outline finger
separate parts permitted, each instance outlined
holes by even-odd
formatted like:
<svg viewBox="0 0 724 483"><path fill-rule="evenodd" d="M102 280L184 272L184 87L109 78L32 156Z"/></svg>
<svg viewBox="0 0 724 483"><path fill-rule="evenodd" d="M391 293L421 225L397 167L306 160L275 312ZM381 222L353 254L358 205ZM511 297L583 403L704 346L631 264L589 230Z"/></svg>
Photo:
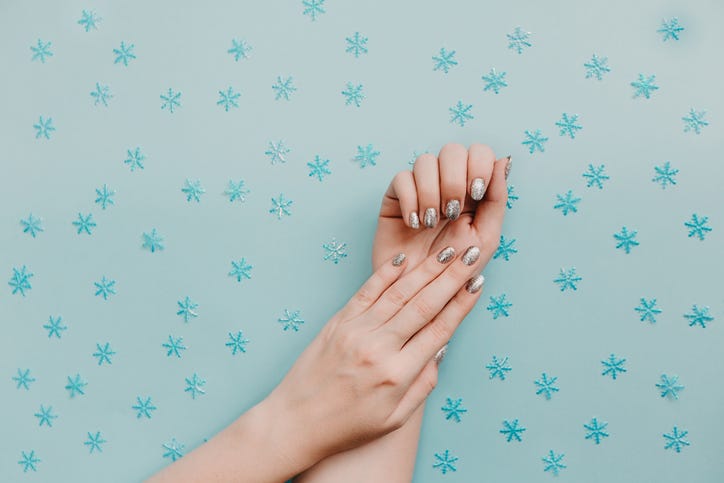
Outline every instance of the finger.
<svg viewBox="0 0 724 483"><path fill-rule="evenodd" d="M510 157L495 160L490 181L483 200L477 206L473 222L473 226L480 235L486 235L487 238L492 239L497 243L502 227L503 220L505 213L508 196L507 186L505 174L506 166Z"/></svg>
<svg viewBox="0 0 724 483"><path fill-rule="evenodd" d="M415 229L420 228L420 222L418 212L418 205L417 194L414 177L411 171L405 170L396 174L388 190L387 196L398 199L400 207L400 213L403 220L408 227Z"/></svg>
<svg viewBox="0 0 724 483"><path fill-rule="evenodd" d="M386 261L372 274L348 302L343 309L345 317L353 317L362 313L375 303L380 297L399 277L404 271L406 264L406 258L405 254L401 252Z"/></svg>
<svg viewBox="0 0 724 483"><path fill-rule="evenodd" d="M465 200L468 150L465 147L459 144L452 143L444 145L438 156L440 183L440 190L441 200L444 207L444 213L447 219L454 221L459 217Z"/></svg>
<svg viewBox="0 0 724 483"><path fill-rule="evenodd" d="M480 201L483 197L486 190L489 184L495 160L495 154L489 146L481 144L472 144L469 149L467 159L467 186L471 199L475 201Z"/></svg>
<svg viewBox="0 0 724 483"><path fill-rule="evenodd" d="M440 200L439 185L438 160L433 154L425 153L418 157L413 167L413 174L417 192L418 206L423 219L424 226L431 229L437 225L439 218Z"/></svg>
<svg viewBox="0 0 724 483"><path fill-rule="evenodd" d="M425 400L436 387L438 379L438 365L434 359L429 359L410 386L389 418L395 421L406 421Z"/></svg>

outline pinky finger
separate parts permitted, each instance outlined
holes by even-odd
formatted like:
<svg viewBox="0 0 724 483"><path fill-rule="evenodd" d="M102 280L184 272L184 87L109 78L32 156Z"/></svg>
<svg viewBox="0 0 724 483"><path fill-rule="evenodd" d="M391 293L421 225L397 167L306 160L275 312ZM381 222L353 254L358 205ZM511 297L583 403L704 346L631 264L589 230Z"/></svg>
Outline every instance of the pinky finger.
<svg viewBox="0 0 724 483"><path fill-rule="evenodd" d="M362 313L375 303L379 298L400 276L403 272L406 264L406 256L402 251L393 257L387 260L373 273L353 296L341 311L346 317L354 317Z"/></svg>
<svg viewBox="0 0 724 483"><path fill-rule="evenodd" d="M407 226L414 229L419 229L420 225L418 210L418 206L417 191L413 174L409 169L398 173L394 178L392 183L392 187L399 201L401 214L404 221Z"/></svg>
<svg viewBox="0 0 724 483"><path fill-rule="evenodd" d="M406 422L414 412L425 400L436 387L438 378L438 361L431 357L412 383L391 415L390 418L392 425L396 427Z"/></svg>

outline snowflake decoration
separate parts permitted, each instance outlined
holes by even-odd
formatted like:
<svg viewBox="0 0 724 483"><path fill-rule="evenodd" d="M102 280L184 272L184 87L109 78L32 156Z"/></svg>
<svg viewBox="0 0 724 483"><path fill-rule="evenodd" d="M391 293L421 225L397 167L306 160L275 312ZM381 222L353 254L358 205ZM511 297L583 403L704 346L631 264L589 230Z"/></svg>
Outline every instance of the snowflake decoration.
<svg viewBox="0 0 724 483"><path fill-rule="evenodd" d="M372 144L368 144L367 146L357 146L357 153L353 159L354 161L359 163L360 168L364 168L369 165L375 166L377 158L380 154L380 152L375 150Z"/></svg>
<svg viewBox="0 0 724 483"><path fill-rule="evenodd" d="M327 176L331 174L331 171L328 166L330 162L328 159L322 160L319 155L315 155L315 158L313 162L308 162L307 165L310 169L308 176L311 177L315 177L321 182Z"/></svg>
<svg viewBox="0 0 724 483"><path fill-rule="evenodd" d="M590 163L586 172L584 172L582 176L587 179L587 187L591 187L595 185L600 189L603 189L603 182L611 178L604 173L605 167L604 163L595 168L591 163Z"/></svg>
<svg viewBox="0 0 724 483"><path fill-rule="evenodd" d="M228 332L229 340L225 345L231 349L233 356L240 352L245 354L246 350L245 345L250 341L244 337L241 329L235 334Z"/></svg>
<svg viewBox="0 0 724 483"><path fill-rule="evenodd" d="M342 242L338 242L335 237L331 241L323 244L322 247L325 251L325 256L324 254L323 260L331 260L334 264L338 264L342 259L348 257L347 250L347 244Z"/></svg>
<svg viewBox="0 0 724 483"><path fill-rule="evenodd" d="M30 213L27 219L21 219L20 223L23 227L23 233L28 233L34 238L36 237L37 233L45 231L42 225L42 221L40 218L34 217L32 213Z"/></svg>
<svg viewBox="0 0 724 483"><path fill-rule="evenodd" d="M505 380L507 372L509 372L513 369L508 365L508 356L504 357L502 360L498 360L497 356L492 356L492 362L485 366L490 371L490 379L498 378L501 380Z"/></svg>
<svg viewBox="0 0 724 483"><path fill-rule="evenodd" d="M587 432L585 439L590 439L594 440L597 445L600 444L601 439L609 437L609 433L605 431L606 427L608 426L608 422L600 422L594 417L589 424L585 424L583 425Z"/></svg>
<svg viewBox="0 0 724 483"><path fill-rule="evenodd" d="M174 437L171 442L162 444L162 446L167 451L163 454L163 458L169 458L173 461L175 461L183 456L183 450L185 445L178 443Z"/></svg>
<svg viewBox="0 0 724 483"><path fill-rule="evenodd" d="M451 115L450 123L455 123L462 127L470 120L474 119L474 116L470 112L473 106L472 104L464 105L460 99L455 106L449 107L449 111Z"/></svg>
<svg viewBox="0 0 724 483"><path fill-rule="evenodd" d="M450 398L446 398L446 405L440 408L444 413L445 411L446 420L453 420L458 423L461 421L461 415L469 411L462 406L462 398L458 398L454 400Z"/></svg>
<svg viewBox="0 0 724 483"><path fill-rule="evenodd" d="M106 440L102 439L100 432L96 432L94 435L88 432L88 440L83 444L89 447L89 453L93 453L96 450L102 452L101 445L107 442Z"/></svg>
<svg viewBox="0 0 724 483"><path fill-rule="evenodd" d="M529 153L533 154L536 150L540 152L544 152L545 148L545 144L549 138L542 135L542 131L538 129L534 131L526 130L524 133L526 138L520 143L528 147Z"/></svg>
<svg viewBox="0 0 724 483"><path fill-rule="evenodd" d="M694 131L697 135L701 133L701 129L709 125L709 122L704 119L706 115L706 111L697 111L693 108L691 108L687 116L681 118L684 123L684 132Z"/></svg>
<svg viewBox="0 0 724 483"><path fill-rule="evenodd" d="M182 94L181 92L174 92L173 89L169 88L166 94L161 93L160 98L163 102L162 101L161 109L168 109L170 113L173 113L175 109L181 107L180 98Z"/></svg>
<svg viewBox="0 0 724 483"><path fill-rule="evenodd" d="M201 195L203 195L206 191L202 186L200 180L191 180L187 178L184 183L184 185L181 190L186 196L187 203L193 201L200 202Z"/></svg>
<svg viewBox="0 0 724 483"><path fill-rule="evenodd" d="M225 195L229 197L229 201L232 202L237 201L242 202L246 202L246 197L250 192L250 190L245 188L245 184L244 180L240 180L236 184L232 179L228 183L228 188L224 192Z"/></svg>
<svg viewBox="0 0 724 483"><path fill-rule="evenodd" d="M688 431L683 430L679 430L675 425L671 433L663 434L664 439L665 437L666 443L664 449L674 449L678 453L680 453L682 448L686 446L690 446L690 442L684 439L687 435Z"/></svg>
<svg viewBox="0 0 724 483"><path fill-rule="evenodd" d="M641 244L637 241L635 239L637 232L636 230L628 231L627 227L623 226L621 231L619 233L615 233L613 236L617 242L616 249L623 249L627 255L629 254L631 249L632 248Z"/></svg>
<svg viewBox="0 0 724 483"><path fill-rule="evenodd" d="M560 135L564 136L568 135L571 139L575 139L576 132L583 129L581 125L577 124L578 116L577 114L571 114L563 113L561 119L555 124L560 130Z"/></svg>
<svg viewBox="0 0 724 483"><path fill-rule="evenodd" d="M96 82L95 90L90 92L90 96L94 98L94 105L103 104L106 108L108 105L108 100L114 97L110 92L109 86L105 85L101 85L100 83Z"/></svg>
<svg viewBox="0 0 724 483"><path fill-rule="evenodd" d="M505 71L498 73L495 68L491 68L490 72L487 74L482 76L482 79L485 83L483 91L487 91L492 90L495 94L499 94L500 89L507 87L508 85L504 80L507 73Z"/></svg>
<svg viewBox="0 0 724 483"><path fill-rule="evenodd" d="M275 215L279 221L285 216L291 216L290 206L292 205L293 201L285 198L281 192L278 198L271 198L272 206L268 213Z"/></svg>
<svg viewBox="0 0 724 483"><path fill-rule="evenodd" d="M354 85L350 82L346 82L346 87L341 93L345 98L345 105L355 104L354 105L359 108L361 105L362 100L364 100L366 96L363 92L363 85L361 84Z"/></svg>
<svg viewBox="0 0 724 483"><path fill-rule="evenodd" d="M358 59L360 55L369 53L366 45L369 38L362 36L359 32L355 32L352 37L345 37L347 44L346 52L352 54Z"/></svg>
<svg viewBox="0 0 724 483"><path fill-rule="evenodd" d="M688 320L690 328L696 325L703 327L701 328L706 328L706 324L714 320L714 317L709 314L710 307L706 306L700 307L696 305L692 305L692 313L684 314L684 318Z"/></svg>
<svg viewBox="0 0 724 483"><path fill-rule="evenodd" d="M643 96L647 99L649 99L653 91L658 90L660 87L654 84L655 79L655 75L648 76L648 77L642 74L638 74L638 79L635 81L630 83L631 86L635 88L634 97L635 98Z"/></svg>
<svg viewBox="0 0 724 483"><path fill-rule="evenodd" d="M227 113L231 107L235 108L239 107L237 100L242 95L238 92L235 92L232 87L228 87L226 91L221 90L217 92L219 92L220 98L218 102L217 100L217 105L222 106Z"/></svg>
<svg viewBox="0 0 724 483"><path fill-rule="evenodd" d="M85 32L90 32L91 29L98 29L97 24L103 19L95 14L95 12L91 11L82 10L82 14L81 18L76 22L84 28Z"/></svg>
<svg viewBox="0 0 724 483"><path fill-rule="evenodd" d="M568 289L577 290L578 286L577 285L582 279L582 277L576 275L576 271L575 267L566 270L561 267L559 277L555 279L554 278L553 282L559 284L560 290L562 292Z"/></svg>
<svg viewBox="0 0 724 483"><path fill-rule="evenodd" d="M586 73L585 78L590 78L594 77L599 81L603 79L603 75L611 71L607 64L608 58L606 57L599 57L594 53L591 60L583 64L586 69Z"/></svg>
<svg viewBox="0 0 724 483"><path fill-rule="evenodd" d="M164 238L159 234L155 228L152 228L151 232L149 233L144 232L142 235L143 244L142 242L142 248L148 249L152 254L156 251L160 251L164 249Z"/></svg>
<svg viewBox="0 0 724 483"><path fill-rule="evenodd" d="M67 376L68 383L65 387L66 390L68 390L70 397L73 398L78 394L85 395L84 388L87 384L81 377L78 373L73 377Z"/></svg>
<svg viewBox="0 0 724 483"><path fill-rule="evenodd" d="M115 287L116 281L111 279L107 279L104 275L100 282L94 282L94 284L97 289L94 296L102 296L104 300L108 299L110 295L115 295L116 293Z"/></svg>
<svg viewBox="0 0 724 483"><path fill-rule="evenodd" d="M92 214L89 213L87 216L84 216L80 213L78 213L78 220L71 222L77 229L77 234L80 234L84 232L89 235L92 235L92 230L96 225L92 218Z"/></svg>
<svg viewBox="0 0 724 483"><path fill-rule="evenodd" d="M519 426L519 422L518 419L514 419L512 422L507 420L503 420L503 429L499 430L499 433L503 434L506 438L506 442L512 442L513 438L520 443L522 440L521 433L527 430L525 427Z"/></svg>
<svg viewBox="0 0 724 483"><path fill-rule="evenodd" d="M546 400L550 400L553 393L559 392L559 388L555 384L558 378L558 377L549 376L544 372L539 379L535 380L534 383L538 388L535 395L539 395L543 394L545 396Z"/></svg>
<svg viewBox="0 0 724 483"><path fill-rule="evenodd" d="M181 358L181 350L187 350L187 347L183 343L183 337L173 338L173 336L169 335L168 342L163 343L162 345L167 351L167 358L174 354L177 358Z"/></svg>
<svg viewBox="0 0 724 483"><path fill-rule="evenodd" d="M285 79L278 75L276 83L272 85L272 89L276 92L275 100L279 100L283 97L286 101L290 100L290 95L298 89L292 85L294 79L290 76Z"/></svg>
<svg viewBox="0 0 724 483"><path fill-rule="evenodd" d="M516 253L519 251L514 247L513 246L517 239L511 239L510 241L506 241L505 237L501 234L499 245L494 254L492 259L497 259L501 257L506 261L509 261L511 255Z"/></svg>
<svg viewBox="0 0 724 483"><path fill-rule="evenodd" d="M133 150L127 149L127 157L124 161L125 164L127 164L132 172L136 169L144 169L143 161L147 158L141 151L139 147L137 147Z"/></svg>
<svg viewBox="0 0 724 483"><path fill-rule="evenodd" d="M107 341L104 346L99 345L101 344L96 343L97 348L97 352L93 353L93 357L98 357L98 364L100 367L104 363L112 364L111 357L117 353L110 348L110 345Z"/></svg>
<svg viewBox="0 0 724 483"><path fill-rule="evenodd" d="M323 7L325 0L301 0L304 7L303 14L309 16L312 21L316 21L317 17L322 14L326 13Z"/></svg>
<svg viewBox="0 0 724 483"><path fill-rule="evenodd" d="M433 468L440 470L443 475L448 472L455 472L457 469L455 465L456 461L460 458L455 457L450 454L449 450L446 449L443 454L437 453L434 454L436 463L433 464Z"/></svg>
<svg viewBox="0 0 724 483"><path fill-rule="evenodd" d="M253 267L252 265L248 264L244 257L240 261L231 261L232 270L227 274L233 278L236 278L237 282L241 282L243 278L244 279L251 279L251 271Z"/></svg>
<svg viewBox="0 0 724 483"><path fill-rule="evenodd" d="M624 373L628 371L624 366L626 359L617 359L615 355L611 354L608 359L601 361L601 363L605 368L601 375L610 375L614 381L616 380L619 373Z"/></svg>
<svg viewBox="0 0 724 483"><path fill-rule="evenodd" d="M42 40L38 39L36 46L31 46L30 48L33 53L31 61L40 60L41 63L45 63L47 57L52 57L53 53L49 50L52 43L49 41L43 44Z"/></svg>
<svg viewBox="0 0 724 483"><path fill-rule="evenodd" d="M640 321L647 321L651 323L656 323L656 316L663 311L660 309L656 308L657 300L654 298L648 301L644 298L640 298L640 304L634 310L640 313Z"/></svg>
<svg viewBox="0 0 724 483"><path fill-rule="evenodd" d="M49 320L47 324L43 325L44 329L48 330L48 339L52 338L52 336L56 336L60 340L62 331L67 330L68 326L62 325L62 317L60 316L54 317L49 315Z"/></svg>
<svg viewBox="0 0 724 483"><path fill-rule="evenodd" d="M565 455L563 453L556 455L553 450L550 450L547 456L541 459L544 463L544 472L550 471L553 475L558 476L560 470L564 469L567 467L561 462Z"/></svg>
<svg viewBox="0 0 724 483"><path fill-rule="evenodd" d="M582 198L578 198L573 195L572 190L568 190L568 192L564 195L557 194L556 196L558 201L558 203L554 205L553 209L560 209L565 217L570 212L576 213L578 210L576 204L580 202Z"/></svg>
<svg viewBox="0 0 724 483"><path fill-rule="evenodd" d="M507 197L506 206L509 210L513 208L513 203L519 199L519 195L518 197L514 192L514 186L512 185L508 185L507 190Z"/></svg>
<svg viewBox="0 0 724 483"><path fill-rule="evenodd" d="M251 51L252 47L243 40L232 39L232 47L226 52L234 56L234 60L238 62L241 59L248 59Z"/></svg>
<svg viewBox="0 0 724 483"><path fill-rule="evenodd" d="M188 323L190 319L198 317L196 310L199 306L199 304L192 301L192 300L188 295L182 300L177 301L178 308L177 315L184 319L184 322Z"/></svg>
<svg viewBox="0 0 724 483"><path fill-rule="evenodd" d="M282 317L278 318L278 322L283 324L283 330L285 331L290 330L299 331L299 326L305 322L300 316L300 311L298 310L291 311L287 309L284 309L284 314Z"/></svg>
<svg viewBox="0 0 724 483"><path fill-rule="evenodd" d="M23 467L23 473L27 472L29 469L33 471L37 471L36 464L42 461L36 457L34 450L31 450L28 454L24 451L21 452L21 460L17 462Z"/></svg>
<svg viewBox="0 0 724 483"><path fill-rule="evenodd" d="M532 45L529 40L531 33L525 31L520 27L516 27L511 34L506 34L508 41L508 48L515 51L519 54L522 54L525 49L531 47Z"/></svg>
<svg viewBox="0 0 724 483"><path fill-rule="evenodd" d="M20 389L22 387L27 390L29 390L29 384L37 380L30 375L30 369L25 369L24 371L18 368L17 372L17 376L13 376L12 380L16 382L16 389Z"/></svg>
<svg viewBox="0 0 724 483"><path fill-rule="evenodd" d="M661 26L656 32L663 34L663 42L671 39L679 41L679 33L684 30L684 27L680 26L678 19L675 17L668 20L663 20Z"/></svg>
<svg viewBox="0 0 724 483"><path fill-rule="evenodd" d="M130 60L136 59L136 55L132 52L135 46L134 44L126 45L124 41L122 41L118 49L113 49L113 53L117 56L116 57L113 64L123 63L123 65L127 67Z"/></svg>
<svg viewBox="0 0 724 483"><path fill-rule="evenodd" d="M59 416L52 414L52 405L46 408L41 404L39 412L33 415L38 418L39 422L39 426L42 427L45 423L48 427L52 427L52 421Z"/></svg>
<svg viewBox="0 0 724 483"><path fill-rule="evenodd" d="M96 188L95 190L97 197L95 200L95 204L100 204L102 209L105 210L107 207L115 204L113 198L116 192L108 187L105 183L102 188Z"/></svg>
<svg viewBox="0 0 724 483"><path fill-rule="evenodd" d="M285 163L286 161L286 156L291 150L285 146L284 142L281 140L276 143L269 142L269 147L267 151L265 151L265 155L269 157L272 165L278 162Z"/></svg>
<svg viewBox="0 0 724 483"><path fill-rule="evenodd" d="M132 408L137 411L137 419L140 419L145 416L148 420L152 418L151 412L156 410L158 408L152 404L152 400L150 396L144 399L137 395L137 404L133 405Z"/></svg>
<svg viewBox="0 0 724 483"><path fill-rule="evenodd" d="M32 285L29 280L34 276L34 273L27 271L27 267L24 265L19 269L13 266L13 273L9 282L7 284L13 288L12 294L20 293L24 298L27 290L28 291L32 289Z"/></svg>
<svg viewBox="0 0 724 483"><path fill-rule="evenodd" d="M680 169L674 169L670 167L670 162L666 161L663 166L655 166L654 168L656 176L651 181L661 184L662 189L666 189L667 185L672 185L672 186L677 184L675 177L678 173Z"/></svg>
<svg viewBox="0 0 724 483"><path fill-rule="evenodd" d="M508 309L514 305L506 300L506 294L502 294L497 297L490 296L490 302L486 309L492 313L493 319L497 319L500 316L509 317L509 313Z"/></svg>
<svg viewBox="0 0 724 483"><path fill-rule="evenodd" d="M669 397L671 399L679 399L678 393L686 387L679 384L678 381L678 376L671 376L664 374L660 375L661 382L656 384L656 386L661 392L661 398Z"/></svg>
<svg viewBox="0 0 724 483"><path fill-rule="evenodd" d="M57 129L52 125L52 118L45 119L40 115L38 123L34 124L32 128L36 129L36 134L35 138L38 139L42 137L49 140L52 132Z"/></svg>
<svg viewBox="0 0 724 483"><path fill-rule="evenodd" d="M197 395L203 395L207 392L202 388L206 383L205 379L200 378L197 373L194 373L191 378L184 378L187 386L184 392L190 392L192 399L195 399Z"/></svg>
<svg viewBox="0 0 724 483"><path fill-rule="evenodd" d="M433 56L432 59L434 62L434 66L433 71L442 70L446 75L450 69L459 64L454 58L456 51L448 51L444 48L440 48L440 52L437 56Z"/></svg>
<svg viewBox="0 0 724 483"><path fill-rule="evenodd" d="M704 216L700 217L696 214L693 214L690 221L685 222L684 224L689 230L688 237L698 237L702 242L705 238L707 233L712 231L712 228L707 225L708 217Z"/></svg>

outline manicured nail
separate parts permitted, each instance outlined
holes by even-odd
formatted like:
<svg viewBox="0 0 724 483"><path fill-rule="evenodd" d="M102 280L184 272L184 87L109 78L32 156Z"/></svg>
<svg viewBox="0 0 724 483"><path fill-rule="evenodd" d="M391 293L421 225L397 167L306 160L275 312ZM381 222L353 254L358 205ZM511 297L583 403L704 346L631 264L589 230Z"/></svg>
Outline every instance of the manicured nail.
<svg viewBox="0 0 724 483"><path fill-rule="evenodd" d="M484 275L480 274L476 276L469 279L465 286L466 290L470 293L473 294L479 291L482 287L484 283Z"/></svg>
<svg viewBox="0 0 724 483"><path fill-rule="evenodd" d="M509 176L510 171L512 167L512 162L511 155L510 155L508 156L507 157L507 161L505 169L505 179L507 180Z"/></svg>
<svg viewBox="0 0 724 483"><path fill-rule="evenodd" d="M456 199L448 201L446 205L445 211L446 217L450 220L455 220L459 217L460 213L460 201Z"/></svg>
<svg viewBox="0 0 724 483"><path fill-rule="evenodd" d="M455 255L455 251L453 247L449 246L439 252L437 256L437 261L443 264L447 263L453 259Z"/></svg>
<svg viewBox="0 0 724 483"><path fill-rule="evenodd" d="M419 229L420 225L419 221L419 217L416 211L414 211L410 213L409 218L409 223L412 229Z"/></svg>
<svg viewBox="0 0 724 483"><path fill-rule="evenodd" d="M482 199L485 191L485 182L483 178L474 178L471 184L471 188L470 190L472 200L478 201Z"/></svg>
<svg viewBox="0 0 724 483"><path fill-rule="evenodd" d="M403 253L398 253L392 260L392 265L396 267L398 267L405 261L406 257L407 256Z"/></svg>
<svg viewBox="0 0 724 483"><path fill-rule="evenodd" d="M434 228L437 223L437 212L435 208L426 208L424 216L424 223L427 228Z"/></svg>
<svg viewBox="0 0 724 483"><path fill-rule="evenodd" d="M478 259L480 255L480 249L476 246L469 246L466 250L462 256L461 259L464 264L469 266L475 263Z"/></svg>
<svg viewBox="0 0 724 483"><path fill-rule="evenodd" d="M447 352L448 344L445 344L435 355L433 358L437 366L438 365L439 366L442 361L445 357Z"/></svg>

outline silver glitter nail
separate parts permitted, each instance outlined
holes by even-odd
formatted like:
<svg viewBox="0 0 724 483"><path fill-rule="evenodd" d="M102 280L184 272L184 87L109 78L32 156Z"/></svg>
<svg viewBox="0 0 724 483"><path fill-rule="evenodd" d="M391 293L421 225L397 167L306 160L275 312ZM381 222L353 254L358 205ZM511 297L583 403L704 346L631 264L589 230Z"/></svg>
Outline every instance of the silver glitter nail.
<svg viewBox="0 0 724 483"><path fill-rule="evenodd" d="M466 290L470 293L473 294L479 291L482 287L484 283L484 275L480 274L476 276L469 279L465 286Z"/></svg>
<svg viewBox="0 0 724 483"><path fill-rule="evenodd" d="M446 217L450 220L454 221L459 217L460 213L460 201L456 199L448 201L446 205L445 211Z"/></svg>
<svg viewBox="0 0 724 483"><path fill-rule="evenodd" d="M424 223L427 228L434 228L437 223L437 212L435 208L426 208L424 216Z"/></svg>
<svg viewBox="0 0 724 483"><path fill-rule="evenodd" d="M452 246L448 246L439 252L437 256L437 261L443 264L447 263L452 260L455 256L455 250Z"/></svg>
<svg viewBox="0 0 724 483"><path fill-rule="evenodd" d="M469 266L475 263L478 259L480 255L480 249L476 246L469 246L466 250L462 256L461 259L464 264Z"/></svg>
<svg viewBox="0 0 724 483"><path fill-rule="evenodd" d="M434 355L433 359L438 366L442 361L445 357L447 352L448 346L448 344L446 344Z"/></svg>
<svg viewBox="0 0 724 483"><path fill-rule="evenodd" d="M398 267L403 263L407 256L403 253L398 253L392 260L392 265L396 267Z"/></svg>
<svg viewBox="0 0 724 483"><path fill-rule="evenodd" d="M509 176L510 171L512 167L512 156L508 155L510 156L507 156L507 161L505 169L505 179L507 180Z"/></svg>
<svg viewBox="0 0 724 483"><path fill-rule="evenodd" d="M471 198L476 201L482 200L485 190L485 182L483 178L474 178L471 184Z"/></svg>
<svg viewBox="0 0 724 483"><path fill-rule="evenodd" d="M418 213L414 211L410 213L409 218L409 223L412 229L419 229L420 226Z"/></svg>

